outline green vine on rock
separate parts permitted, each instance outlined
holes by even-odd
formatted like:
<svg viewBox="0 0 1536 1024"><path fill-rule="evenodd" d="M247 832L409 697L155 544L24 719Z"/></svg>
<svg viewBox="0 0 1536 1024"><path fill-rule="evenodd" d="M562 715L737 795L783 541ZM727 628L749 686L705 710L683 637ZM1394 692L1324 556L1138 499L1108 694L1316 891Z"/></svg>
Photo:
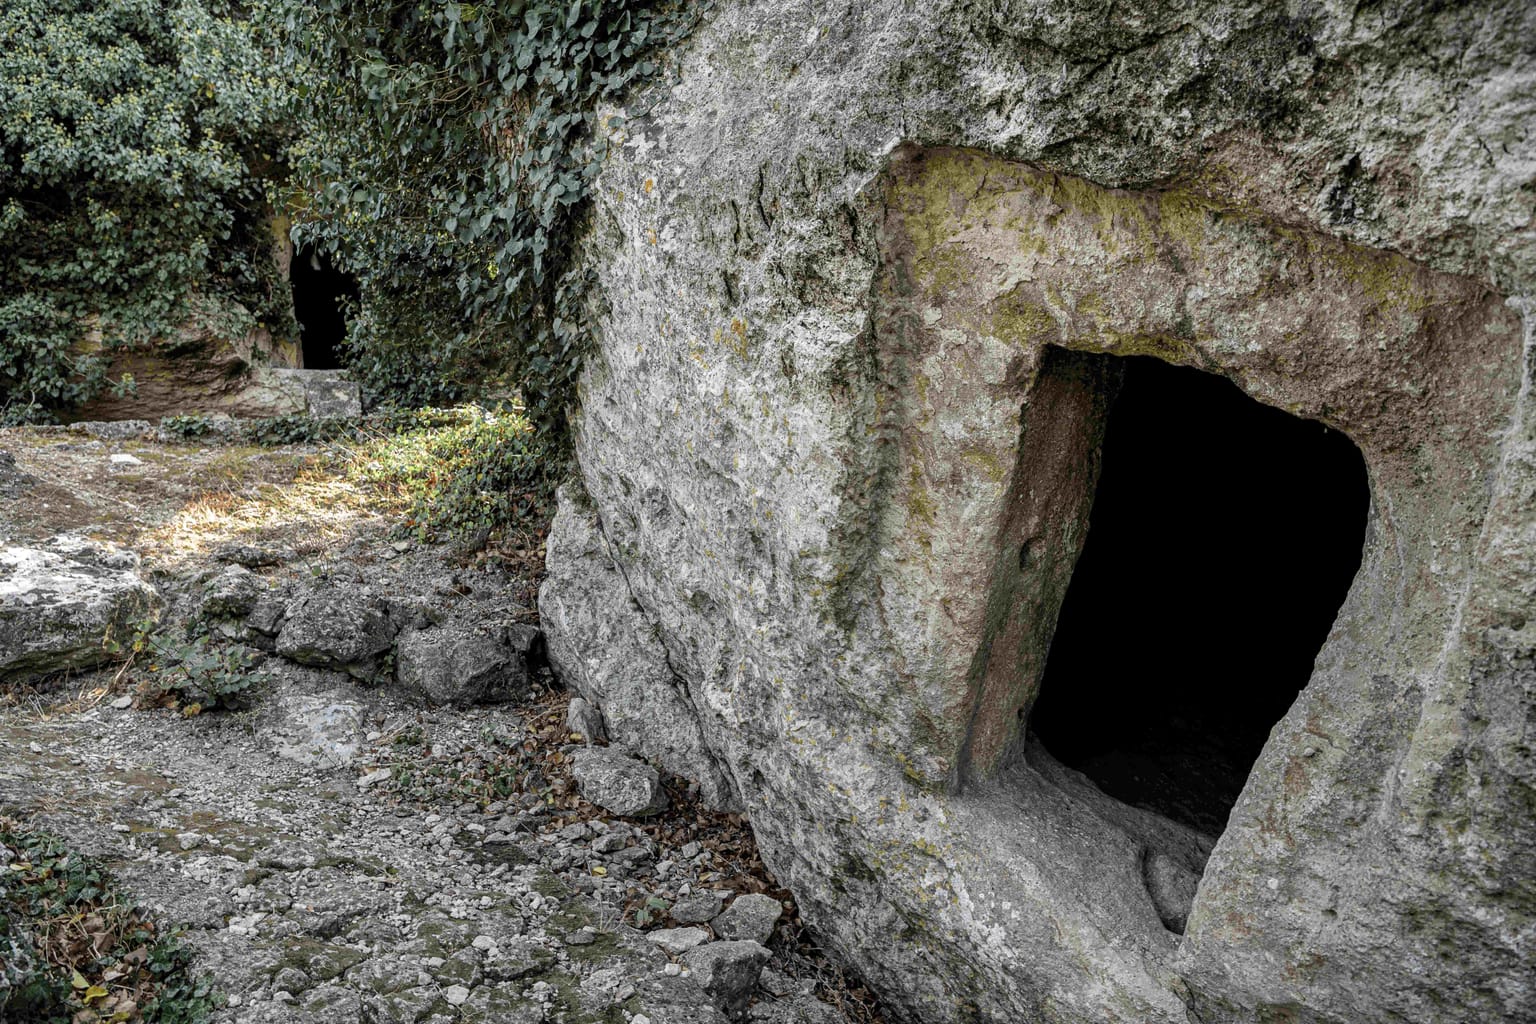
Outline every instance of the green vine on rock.
<svg viewBox="0 0 1536 1024"><path fill-rule="evenodd" d="M231 301L248 321L286 317L286 297L278 294L258 168L270 163L287 121L286 102L266 34L243 5L223 0L8 0L0 6L0 252L0 423L47 418L93 396L105 383L110 350L167 336L191 317L194 297Z"/></svg>
<svg viewBox="0 0 1536 1024"><path fill-rule="evenodd" d="M496 0L480 4L405 0L287 0L284 19L294 80L310 83L299 90L301 137L292 148L289 205L294 212L296 242L317 244L360 278L362 298L347 341L352 370L370 392L415 404L456 401L502 372L521 392L540 428L558 436L574 389L585 332L582 304L586 283L573 265L573 247L614 121L604 122L600 110L657 72L657 52L690 32L703 5L625 0Z"/></svg>

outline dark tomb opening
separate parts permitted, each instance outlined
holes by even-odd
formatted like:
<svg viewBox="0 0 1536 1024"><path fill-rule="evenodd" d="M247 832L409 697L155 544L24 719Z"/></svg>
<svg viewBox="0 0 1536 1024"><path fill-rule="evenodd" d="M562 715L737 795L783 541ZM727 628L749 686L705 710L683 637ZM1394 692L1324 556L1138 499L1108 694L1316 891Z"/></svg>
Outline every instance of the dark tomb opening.
<svg viewBox="0 0 1536 1024"><path fill-rule="evenodd" d="M1085 545L1069 586L1030 721L1032 733L1054 757L1089 776L1106 794L1218 836L1272 727L1303 688L1361 560L1369 494L1364 458L1345 435L1259 403L1221 377L1144 358L1125 358L1123 386L1108 416L1101 473Z"/></svg>
<svg viewBox="0 0 1536 1024"><path fill-rule="evenodd" d="M342 346L347 330L346 312L348 304L356 301L359 293L356 280L350 275L335 269L326 257L307 247L295 250L289 273L295 312L301 331L302 362L305 369L335 369L341 366Z"/></svg>

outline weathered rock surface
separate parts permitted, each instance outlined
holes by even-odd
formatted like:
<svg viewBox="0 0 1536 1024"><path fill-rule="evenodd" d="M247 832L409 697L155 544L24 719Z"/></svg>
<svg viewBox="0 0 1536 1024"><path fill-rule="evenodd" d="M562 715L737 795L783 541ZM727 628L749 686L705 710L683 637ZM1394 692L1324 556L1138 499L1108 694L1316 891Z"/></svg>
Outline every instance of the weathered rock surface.
<svg viewBox="0 0 1536 1024"><path fill-rule="evenodd" d="M292 394L268 383L272 368L295 364L298 352L273 339L267 331L257 328L233 337L223 323L244 318L243 310L223 310L202 302L193 319L183 329L150 345L102 351L98 340L88 339L84 349L105 355L109 359L108 375L113 379L131 376L135 387L122 392L105 391L75 411L82 420L118 421L127 420L156 421L167 415L186 414L268 417L305 412L302 392L296 403Z"/></svg>
<svg viewBox="0 0 1536 1024"><path fill-rule="evenodd" d="M405 689L434 703L461 706L509 701L526 689L530 676L529 659L538 639L538 630L527 626L498 627L483 625L447 624L440 626L403 631L396 645L396 672L398 683Z"/></svg>
<svg viewBox="0 0 1536 1024"><path fill-rule="evenodd" d="M158 615L162 602L154 587L139 577L137 556L126 550L100 545L78 537L61 536L38 548L0 547L0 681L24 682L59 672L97 666L113 657L102 645L110 636L126 642L135 622Z"/></svg>
<svg viewBox="0 0 1536 1024"><path fill-rule="evenodd" d="M358 384L347 379L343 370L271 369L259 376L263 386L275 394L285 396L296 413L319 419L356 419L362 415L361 391Z"/></svg>
<svg viewBox="0 0 1536 1024"><path fill-rule="evenodd" d="M657 770L614 747L590 747L572 754L572 773L587 800L615 814L626 816L644 816L664 809L668 802Z"/></svg>
<svg viewBox="0 0 1536 1024"><path fill-rule="evenodd" d="M1423 7L1024 4L731 2L720 5L623 130L599 180L587 252L599 285L598 350L585 368L576 444L586 494L567 491L550 541L543 609L553 665L602 710L614 737L748 809L768 863L796 894L803 914L907 1020L1045 1021L1518 1021L1536 1016L1531 919L1536 913L1536 762L1530 754L1536 655L1536 433L1530 426L1536 95L1536 7L1503 1ZM1344 431L1364 454L1373 493L1363 563L1307 687L1273 731L1219 842L1110 799L1028 741L1028 715L1093 493L1099 437L1113 385L1097 355L1149 355L1227 376L1255 399Z"/></svg>
<svg viewBox="0 0 1536 1024"><path fill-rule="evenodd" d="M0 450L0 497L15 497L36 482L34 478L20 470L13 455L9 452Z"/></svg>
<svg viewBox="0 0 1536 1024"><path fill-rule="evenodd" d="M698 984L704 989L719 1008L728 1012L735 1012L744 1008L757 984L763 968L772 956L768 950L754 941L718 941L694 948L683 954L683 959Z"/></svg>
<svg viewBox="0 0 1536 1024"><path fill-rule="evenodd" d="M391 619L386 602L364 590L341 585L309 589L287 606L281 628L276 637L276 652L289 660L314 667L338 669L360 677L372 676L378 669L380 658L392 648L399 626Z"/></svg>

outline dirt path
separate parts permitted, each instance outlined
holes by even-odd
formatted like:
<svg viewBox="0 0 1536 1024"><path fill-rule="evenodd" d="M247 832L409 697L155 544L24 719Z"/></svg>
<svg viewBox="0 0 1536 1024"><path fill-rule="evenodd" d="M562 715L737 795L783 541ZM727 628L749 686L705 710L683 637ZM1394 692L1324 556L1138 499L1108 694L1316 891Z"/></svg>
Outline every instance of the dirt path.
<svg viewBox="0 0 1536 1024"><path fill-rule="evenodd" d="M231 1021L630 1021L643 1012L653 1021L708 1021L718 1019L691 980L666 973L669 958L634 930L619 926L540 863L551 845L529 835L507 836L513 819L451 808L425 815L394 809L359 789L357 772L294 763L271 752L271 718L261 712L188 720L168 712L120 711L100 702L88 711L42 714L19 708L0 717L0 802L106 862L127 890L164 920L180 921L232 1003L219 1019ZM375 725L405 724L430 730L439 746L465 742L467 731L523 729L518 711L486 712L465 723L424 716L380 698L367 706Z"/></svg>
<svg viewBox="0 0 1536 1024"><path fill-rule="evenodd" d="M672 926L667 909L689 902L719 905L744 892L788 900L769 878L742 819L706 813L674 779L672 809L655 819L616 819L581 799L567 772L571 744L560 693L540 677L511 705L435 710L401 691L267 655L252 708L187 717L139 696L109 668L32 691L0 691L0 812L63 837L71 848L104 862L126 894L166 923L178 923L229 1001L216 1021L395 1024L441 1021L700 1024L726 1021L715 985L640 930ZM131 546L168 600L168 617L197 617L198 596L221 571L214 554L235 544L281 553L255 570L261 587L364 587L448 615L464 601L499 621L535 622L537 551L503 562L390 537L395 509L346 477L344 454L313 447L255 448L167 444L68 429L0 430L0 446L32 481L0 496L0 542L25 544L68 531ZM846 1024L847 1016L811 994L848 1007L859 1022L878 1020L867 998L815 953L790 909L769 944L775 959L737 1001L737 1015L760 1021Z"/></svg>

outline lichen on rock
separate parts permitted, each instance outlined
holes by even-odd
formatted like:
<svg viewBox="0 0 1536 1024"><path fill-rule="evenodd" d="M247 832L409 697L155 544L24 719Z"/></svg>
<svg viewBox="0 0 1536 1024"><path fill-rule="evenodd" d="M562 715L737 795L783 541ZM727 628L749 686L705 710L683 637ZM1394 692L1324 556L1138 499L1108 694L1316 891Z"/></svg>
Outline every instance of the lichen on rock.
<svg viewBox="0 0 1536 1024"><path fill-rule="evenodd" d="M603 298L575 436L583 494L568 489L556 524L542 604L553 662L625 741L745 806L771 867L795 891L804 916L906 1020L1245 1021L1283 1013L1316 1020L1520 1020L1536 1012L1529 986L1533 787L1528 735L1532 542L1528 370L1536 248L1529 203L1536 88L1517 41L1536 30L1529 6L1493 2L1379 17L1321 8L1293 15L1210 4L1187 8L766 3L722 3L610 151L584 250ZM1372 492L1363 563L1305 690L1269 736L1220 840L1111 799L1028 740L1028 716L1092 501L1100 433L1115 384L1101 357L1151 356L1226 377L1256 400L1343 431L1364 457ZM645 721L665 722L666 752L638 740Z"/></svg>

